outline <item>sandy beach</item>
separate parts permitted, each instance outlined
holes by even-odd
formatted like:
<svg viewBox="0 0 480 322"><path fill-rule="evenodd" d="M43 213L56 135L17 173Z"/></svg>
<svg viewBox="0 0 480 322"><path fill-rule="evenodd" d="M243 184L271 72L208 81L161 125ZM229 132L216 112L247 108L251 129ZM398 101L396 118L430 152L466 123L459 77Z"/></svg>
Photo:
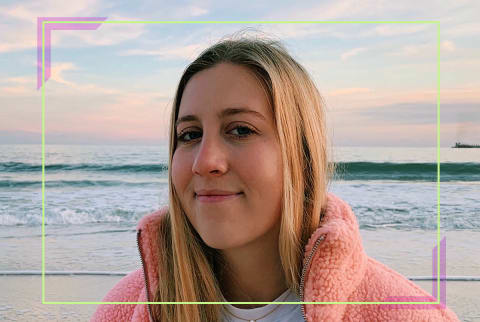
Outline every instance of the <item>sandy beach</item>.
<svg viewBox="0 0 480 322"><path fill-rule="evenodd" d="M0 296L0 321L88 321L98 305L81 304L61 305L41 305L41 276L0 276L0 282L2 289ZM100 301L102 296L122 277L107 277L103 276L97 277L76 276L70 277L63 276L59 277L46 277L46 300L51 301ZM480 321L480 315L478 294L480 294L480 282L447 282L447 306L457 314L461 321ZM415 282L421 287L431 293L431 282Z"/></svg>
<svg viewBox="0 0 480 322"><path fill-rule="evenodd" d="M88 321L96 309L96 305L80 304L70 305L41 305L41 276L0 276L0 321ZM431 276L432 264L431 252L436 240L436 233L432 231L412 231L408 232L395 230L362 230L361 233L365 250L367 254L382 262L406 276ZM120 280L122 276L46 276L46 301L72 301L93 302L100 301L107 292ZM478 251L477 246L480 239L480 233L473 231L447 231L441 234L447 237L447 276L479 276L480 259L475 255ZM480 321L480 282L471 282L449 281L447 285L447 304L459 317L463 321ZM99 270L106 265L100 265L94 261L89 261L85 257L84 270ZM427 292L432 293L432 281L414 281ZM111 271L129 271L130 264L126 264ZM134 247L128 254L133 263L137 260ZM132 232L124 232L122 238L128 240ZM25 243L21 248L31 248L33 244ZM49 258L50 262L57 259ZM29 269L38 269L40 266Z"/></svg>

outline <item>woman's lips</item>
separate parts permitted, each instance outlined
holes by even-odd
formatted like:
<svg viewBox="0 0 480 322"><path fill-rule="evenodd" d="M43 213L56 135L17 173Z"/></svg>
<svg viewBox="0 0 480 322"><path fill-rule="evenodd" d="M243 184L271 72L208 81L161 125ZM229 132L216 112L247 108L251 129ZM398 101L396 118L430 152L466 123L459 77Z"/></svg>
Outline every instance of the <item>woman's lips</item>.
<svg viewBox="0 0 480 322"><path fill-rule="evenodd" d="M218 202L230 200L235 199L243 194L242 192L240 193L228 195L196 195L196 199L201 202L207 202L209 203L214 202Z"/></svg>

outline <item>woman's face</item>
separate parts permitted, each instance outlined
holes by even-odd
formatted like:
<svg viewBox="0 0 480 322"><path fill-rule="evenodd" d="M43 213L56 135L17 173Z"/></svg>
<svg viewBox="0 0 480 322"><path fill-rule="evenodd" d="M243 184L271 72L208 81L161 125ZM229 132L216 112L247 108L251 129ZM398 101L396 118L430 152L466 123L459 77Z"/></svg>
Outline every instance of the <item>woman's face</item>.
<svg viewBox="0 0 480 322"><path fill-rule="evenodd" d="M280 221L282 192L282 164L279 144L276 135L272 111L260 83L246 67L227 63L221 63L195 74L188 82L184 91L179 109L176 129L177 143L172 162L172 181L183 208L193 226L207 245L217 249L226 249L243 246L261 239L278 237L278 229Z"/></svg>

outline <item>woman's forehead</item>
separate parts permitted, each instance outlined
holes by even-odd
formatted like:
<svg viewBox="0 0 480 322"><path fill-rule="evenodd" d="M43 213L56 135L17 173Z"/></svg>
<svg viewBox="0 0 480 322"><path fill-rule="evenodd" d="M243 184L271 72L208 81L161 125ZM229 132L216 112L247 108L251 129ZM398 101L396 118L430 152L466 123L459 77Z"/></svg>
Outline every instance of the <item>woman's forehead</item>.
<svg viewBox="0 0 480 322"><path fill-rule="evenodd" d="M269 122L268 118L262 113L250 108L246 107L228 107L223 109L222 109L217 112L217 119L221 120L229 116L236 115L248 115L253 117L263 122ZM184 122L193 121L200 121L200 119L197 115L193 114L187 114L179 117L175 124L176 127Z"/></svg>
<svg viewBox="0 0 480 322"><path fill-rule="evenodd" d="M271 118L271 113L267 96L260 82L250 70L243 66L223 63L200 72L192 77L186 86L181 101L178 116L179 121L189 115L198 115L198 117L205 115L215 114L220 117L224 117L236 114L241 114L255 116L265 119Z"/></svg>

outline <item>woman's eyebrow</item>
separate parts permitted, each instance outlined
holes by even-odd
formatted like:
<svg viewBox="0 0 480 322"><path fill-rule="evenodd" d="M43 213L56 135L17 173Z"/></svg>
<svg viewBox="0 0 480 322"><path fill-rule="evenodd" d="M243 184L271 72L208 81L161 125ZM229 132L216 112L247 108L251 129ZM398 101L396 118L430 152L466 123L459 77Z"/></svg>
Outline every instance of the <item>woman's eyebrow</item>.
<svg viewBox="0 0 480 322"><path fill-rule="evenodd" d="M260 113L256 111L247 108L241 107L237 107L233 108L228 108L224 109L217 114L217 117L220 119L229 116L239 114L250 114L265 121L266 121L266 118ZM197 121L199 120L197 116L189 114L181 117L176 121L175 126L177 128L179 124L183 122L192 121Z"/></svg>

